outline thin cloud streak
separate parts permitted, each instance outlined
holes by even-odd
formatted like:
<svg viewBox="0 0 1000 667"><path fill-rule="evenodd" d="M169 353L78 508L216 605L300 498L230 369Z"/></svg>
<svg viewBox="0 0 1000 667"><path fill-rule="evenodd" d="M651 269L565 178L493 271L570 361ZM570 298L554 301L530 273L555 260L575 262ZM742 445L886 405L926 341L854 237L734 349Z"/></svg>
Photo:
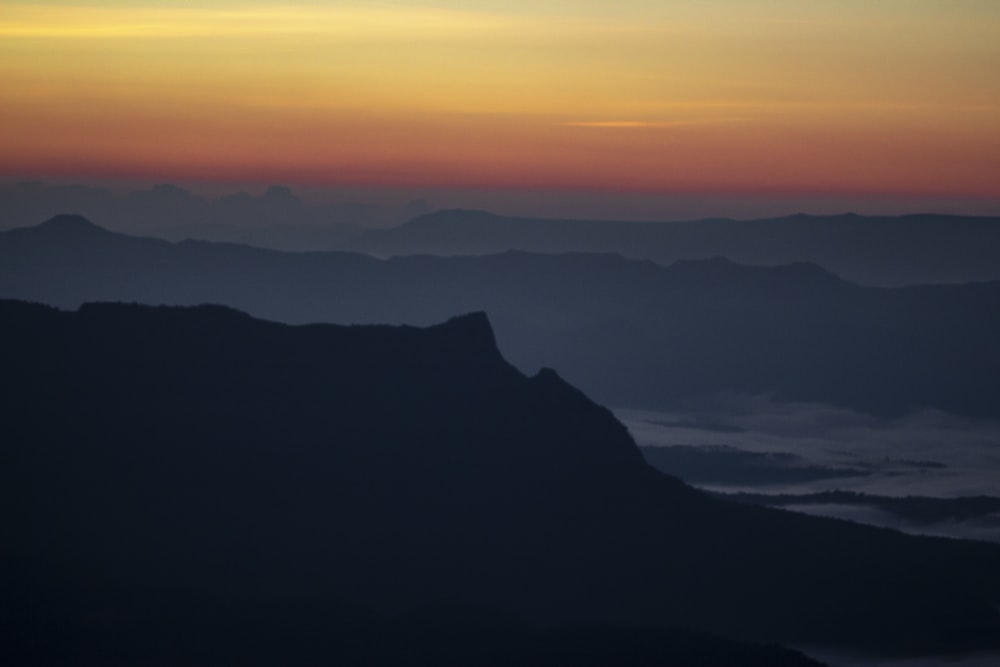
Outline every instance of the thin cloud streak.
<svg viewBox="0 0 1000 667"><path fill-rule="evenodd" d="M585 121L574 121L559 123L561 127L576 127L610 129L668 129L681 127L736 123L740 119L709 119L674 121L649 121L627 120Z"/></svg>
<svg viewBox="0 0 1000 667"><path fill-rule="evenodd" d="M9 38L68 40L115 39L168 39L209 37L326 36L356 41L376 41L389 37L407 41L436 40L445 39L471 41L490 34L500 37L524 36L562 38L569 36L621 35L652 30L638 25L581 18L569 20L483 11L404 6L390 7L350 6L328 7L315 6L269 5L247 8L158 8L146 7L116 8L51 5L43 7L24 6L8 8L0 22L0 37Z"/></svg>

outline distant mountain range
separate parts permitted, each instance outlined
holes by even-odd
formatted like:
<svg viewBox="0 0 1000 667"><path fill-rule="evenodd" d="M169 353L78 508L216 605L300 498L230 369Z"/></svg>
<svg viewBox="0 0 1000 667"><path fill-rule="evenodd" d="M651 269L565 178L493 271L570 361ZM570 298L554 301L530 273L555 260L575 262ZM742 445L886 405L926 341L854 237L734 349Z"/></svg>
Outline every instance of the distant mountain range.
<svg viewBox="0 0 1000 667"><path fill-rule="evenodd" d="M353 201L350 193L340 190L337 202L305 202L285 186L272 185L256 195L242 190L210 198L175 184L162 183L127 191L118 191L93 185L34 182L0 183L0 229L29 225L66 211L78 212L111 228L141 233L163 230L164 234L181 233L198 234L197 238L246 242L274 243L286 249L300 249L294 246L308 238L310 242L340 244L351 227L358 233L369 227L381 227L400 224L432 209L426 201L418 199L407 202L373 204Z"/></svg>
<svg viewBox="0 0 1000 667"><path fill-rule="evenodd" d="M294 252L327 251L339 249L367 231L363 226L346 223L318 224L288 224L257 226L242 226L218 223L193 223L177 226L173 226L150 231L151 236L177 242L190 239L242 244L263 248Z"/></svg>
<svg viewBox="0 0 1000 667"><path fill-rule="evenodd" d="M39 226L0 233L0 295L73 308L92 300L184 305L221 303L281 322L384 323L426 325L465 311L488 311L505 356L528 372L548 364L596 399L609 405L653 408L678 405L722 392L769 394L785 400L828 402L879 415L896 415L925 407L973 416L1000 417L1000 282L883 289L853 285L813 264L800 263L771 267L749 267L722 258L678 262L668 267L607 254L548 255L516 252L470 257L409 256L382 260L355 253L284 253L235 245L189 241L175 243L111 233L75 216L61 216Z"/></svg>
<svg viewBox="0 0 1000 667"><path fill-rule="evenodd" d="M388 614L417 608L490 609L501 611L486 637L532 637L505 627L504 613L542 624L585 624L569 647L647 646L694 651L681 664L768 664L762 653L742 663L738 644L728 658L703 659L710 641L689 636L625 635L614 627L680 626L742 639L882 649L902 654L1000 645L1000 546L926 538L715 499L647 466L623 425L549 369L528 378L502 359L486 316L471 314L431 328L275 324L222 307L169 308L97 303L68 313L35 304L1 301L0 402L4 407L0 473L5 565L0 571L0 649L52 654L49 664L58 664L82 645L99 657L106 640L113 649L101 664L127 664L130 649L160 660L157 650L210 650L201 662L225 662L213 652L235 632L240 650L280 656L281 645L294 663L318 640L331 657L369 636L372 621L336 621L345 600ZM436 635L402 620L404 641L434 642ZM808 664L799 656L775 652L772 665ZM545 646L567 646L547 634L535 638ZM469 617L473 635L483 616Z"/></svg>
<svg viewBox="0 0 1000 667"><path fill-rule="evenodd" d="M446 210L420 216L397 227L371 229L349 224L272 224L264 227L236 223L186 224L163 227L150 233L168 240L195 239L239 243L279 250L355 251L382 257L421 254L448 256L497 254L511 250L538 253L615 253L631 259L649 259L665 266L676 261L724 256L741 264L770 265L804 261L818 264L858 284L890 287L932 283L953 283L1000 280L1000 218L946 215L866 216L851 214L825 216L801 215L755 220L711 219L683 222L656 222L573 220L509 217L473 210Z"/></svg>
<svg viewBox="0 0 1000 667"><path fill-rule="evenodd" d="M752 220L713 219L671 223L543 219L504 217L473 210L450 210L427 214L395 228L369 231L348 241L342 248L383 256L416 254L457 255L493 254L511 250L541 253L587 252L614 253L633 259L648 259L664 265L680 260L701 259L722 256L743 264L768 265L802 261L818 264L856 283L882 286L1000 280L1000 219L928 214L893 217L878 217L849 214L833 216L794 215L780 218Z"/></svg>

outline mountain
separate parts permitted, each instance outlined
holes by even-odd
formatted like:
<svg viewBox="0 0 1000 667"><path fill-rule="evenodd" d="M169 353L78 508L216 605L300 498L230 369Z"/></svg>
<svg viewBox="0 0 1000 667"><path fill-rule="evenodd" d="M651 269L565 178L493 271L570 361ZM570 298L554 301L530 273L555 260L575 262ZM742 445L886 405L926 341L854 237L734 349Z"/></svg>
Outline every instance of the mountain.
<svg viewBox="0 0 1000 667"><path fill-rule="evenodd" d="M219 306L180 308L95 304L68 313L31 303L0 301L5 343L0 348L0 400L4 406L0 490L5 546L0 617L38 631L90 635L86 628L128 628L132 605L149 612L211 619L220 599L250 614L288 599L365 606L383 614L433 607L491 609L548 626L683 627L747 640L823 644L911 652L996 646L1000 637L1000 546L907 536L891 531L719 500L648 467L623 425L549 369L528 378L502 359L485 315L467 315L430 328L276 324ZM189 616L175 597L195 604Z"/></svg>
<svg viewBox="0 0 1000 667"><path fill-rule="evenodd" d="M41 182L0 183L0 229L30 225L64 211L81 213L109 228L162 236L266 244L270 247L297 248L304 243L317 244L316 249L336 249L350 237L368 228L398 225L430 210L424 200L377 204L347 201L310 201L301 199L287 186L271 185L258 194L240 191L209 197L170 183L159 183L147 188L119 191L83 184L49 184Z"/></svg>
<svg viewBox="0 0 1000 667"><path fill-rule="evenodd" d="M267 667L280 664L310 667L321 663L346 667L469 667L543 667L619 665L641 667L688 665L703 667L823 667L800 653L775 646L758 645L680 629L651 627L627 628L596 624L541 628L506 614L462 607L430 607L399 614L379 614L367 609L322 598L277 596L263 600L241 599L237 596L211 598L160 591L152 594L104 593L97 602L84 596L52 614L21 623L11 644L0 643L0 656L17 665L199 665L232 664Z"/></svg>
<svg viewBox="0 0 1000 667"><path fill-rule="evenodd" d="M546 253L581 252L610 252L636 259L649 259L665 265L684 259L699 259L722 256L741 263L767 265L801 261L816 263L852 281L868 285L887 286L1000 280L1000 218L981 218L949 215L865 216L850 214L831 216L795 215L781 218L750 220L713 219L670 223L547 219L505 217L474 210L447 210L424 215L393 229L372 230L348 241L342 248L382 256L418 254L457 255L493 254L511 250Z"/></svg>
<svg viewBox="0 0 1000 667"><path fill-rule="evenodd" d="M888 417L928 407L978 417L1000 417L1000 311L1000 283L920 286L892 289L859 287L814 265L803 263L752 268L720 258L678 262L668 267L606 254L545 255L515 252L479 257L402 257L383 260L352 253L283 253L234 245L187 241L177 244L110 233L75 217L59 217L37 227L0 232L0 297L27 299L72 309L91 299L181 305L220 302L261 317L286 322L430 324L461 312L488 311L506 357L529 372L548 364L603 403L618 406L660 408L726 392L773 395L786 400L823 401Z"/></svg>
<svg viewBox="0 0 1000 667"><path fill-rule="evenodd" d="M1000 284L916 287L894 290L859 288L807 263L768 268L742 266L720 259L679 263L667 268L608 255L537 255L518 253L466 258L407 257L383 261L345 253L284 254L235 246L194 242L174 244L113 234L81 223L71 234L58 218L44 225L0 234L0 294L72 307L91 299L187 304L217 301L280 321L381 322L427 324L467 310L487 310L495 323L506 355L527 370L550 364L605 403L652 407L718 391L771 392L796 400L824 400L885 415L928 406L974 415L997 416L1000 359L992 342L1000 333Z"/></svg>
<svg viewBox="0 0 1000 667"><path fill-rule="evenodd" d="M264 226L248 226L235 224L213 223L193 223L164 228L150 232L156 237L176 242L188 239L193 239L225 243L235 243L292 252L303 252L315 250L337 249L344 245L351 239L364 233L365 228L350 223L306 224L275 224Z"/></svg>

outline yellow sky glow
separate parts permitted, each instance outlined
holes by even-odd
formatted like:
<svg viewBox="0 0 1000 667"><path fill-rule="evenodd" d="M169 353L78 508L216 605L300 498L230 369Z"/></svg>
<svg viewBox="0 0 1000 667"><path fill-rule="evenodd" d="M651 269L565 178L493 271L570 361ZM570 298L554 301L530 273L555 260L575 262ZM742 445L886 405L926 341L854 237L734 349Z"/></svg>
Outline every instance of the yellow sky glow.
<svg viewBox="0 0 1000 667"><path fill-rule="evenodd" d="M462 185L538 185L679 190L686 188L891 191L1000 195L1000 3L970 0L863 3L794 3L783 0L638 3L634 12L616 12L613 4L587 3L587 12L554 2L541 12L517 1L504 5L483 1L422 6L317 2L296 6L216 1L194 7L131 3L7 3L0 10L0 173L108 172L222 178L253 174L276 181L457 184Z"/></svg>

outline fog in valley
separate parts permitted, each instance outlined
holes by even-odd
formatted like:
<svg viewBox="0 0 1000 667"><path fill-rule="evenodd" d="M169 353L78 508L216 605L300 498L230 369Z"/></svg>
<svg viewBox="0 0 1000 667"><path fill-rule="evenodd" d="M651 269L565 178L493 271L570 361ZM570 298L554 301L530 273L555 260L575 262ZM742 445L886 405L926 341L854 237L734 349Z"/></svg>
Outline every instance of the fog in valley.
<svg viewBox="0 0 1000 667"><path fill-rule="evenodd" d="M955 498L974 496L1000 497L1000 421L965 418L938 411L923 411L896 418L880 418L825 404L781 403L764 396L729 395L674 413L621 409L614 410L644 451L669 453L687 469L668 468L701 488L723 493L808 494L840 490L877 496ZM909 521L893 513L868 506L821 504L783 504L790 509L890 527L914 533L1000 541L1000 511L960 521Z"/></svg>

